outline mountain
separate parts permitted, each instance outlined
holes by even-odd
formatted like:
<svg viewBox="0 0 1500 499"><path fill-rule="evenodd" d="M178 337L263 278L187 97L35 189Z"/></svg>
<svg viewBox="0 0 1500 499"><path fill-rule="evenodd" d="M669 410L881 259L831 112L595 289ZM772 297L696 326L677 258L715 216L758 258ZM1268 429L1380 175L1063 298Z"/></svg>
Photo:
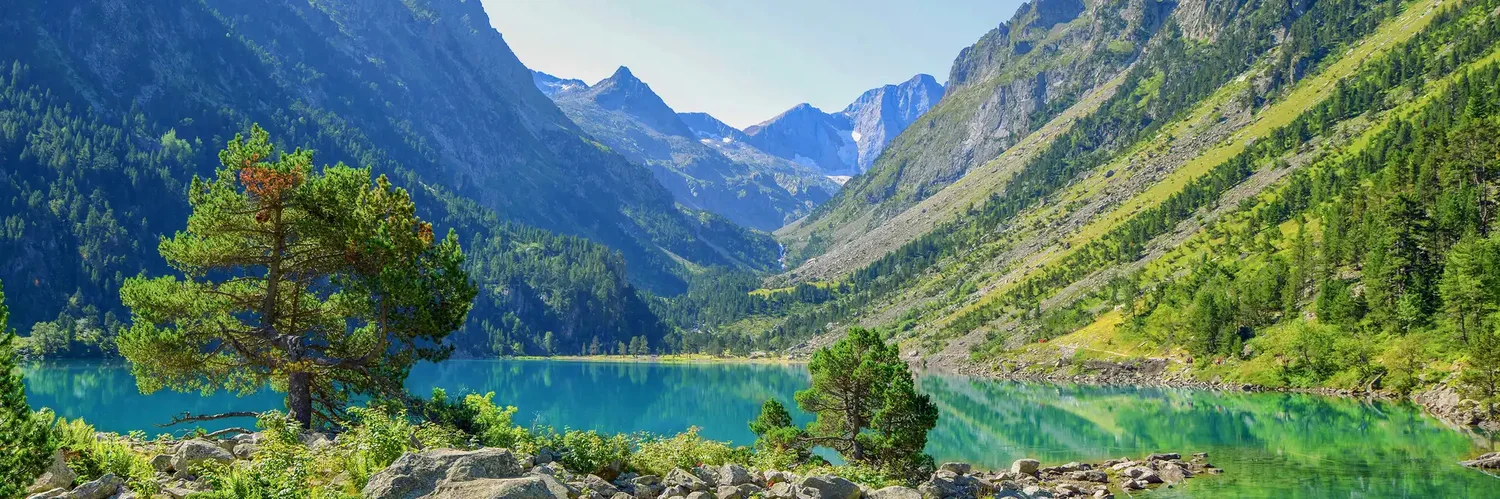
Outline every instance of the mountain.
<svg viewBox="0 0 1500 499"><path fill-rule="evenodd" d="M587 84L581 80L573 79L563 79L541 72L533 71L533 79L534 83L543 93L549 97L553 96L560 92L564 92L582 88L588 88Z"/></svg>
<svg viewBox="0 0 1500 499"><path fill-rule="evenodd" d="M890 143L866 174L852 180L839 195L796 226L781 231L792 262L799 262L845 245L1000 155L1078 102L1086 100L1085 95L1120 75L1160 31L1176 4L1146 0L1034 0L1021 6L1011 20L995 28L958 54L951 69L944 98ZM905 234L892 240L898 245L916 234ZM1212 9L1230 9L1215 4ZM868 256L879 257L879 249ZM1195 18L1186 24L1201 23Z"/></svg>
<svg viewBox="0 0 1500 499"><path fill-rule="evenodd" d="M1496 143L1500 120L1500 1L1319 0L1294 6L1273 1L1186 2L1038 0L958 55L945 97L892 142L870 171L851 180L833 201L778 234L788 247L788 271L761 282L691 283L688 301L716 304L719 315L691 319L717 331L763 332L796 352L808 352L841 336L851 325L872 328L902 345L903 356L935 366L1000 376L1082 378L1105 382L1152 380L1391 391L1446 398L1462 392L1496 401L1486 382L1500 367L1500 266L1500 171Z"/></svg>
<svg viewBox="0 0 1500 499"><path fill-rule="evenodd" d="M867 170L890 141L943 97L944 89L931 75L920 74L898 85L887 85L867 91L842 111L830 114L804 103L762 123L749 127L744 131L752 145L777 156L818 168L827 175L852 176Z"/></svg>
<svg viewBox="0 0 1500 499"><path fill-rule="evenodd" d="M314 149L320 162L366 165L413 193L424 217L459 233L483 292L461 340L461 350L479 353L539 350L542 331L556 334L554 346L571 348L598 335L610 343L646 333L655 345L668 332L651 313L641 289L668 296L683 292L693 271L704 268L767 270L777 265L775 241L712 214L681 209L649 171L600 144L575 124L537 88L533 74L518 61L475 1L295 0L140 1L126 7L102 0L69 2L22 1L9 6L0 26L0 61L6 61L0 179L5 241L0 247L0 277L10 289L17 326L52 320L64 326L86 322L110 331L125 317L116 296L120 281L141 272L168 273L155 251L157 237L180 229L186 216L185 187L194 175L212 174L221 145L253 123L261 123L282 145Z"/></svg>
<svg viewBox="0 0 1500 499"><path fill-rule="evenodd" d="M815 171L779 158L741 147L744 142L732 140L727 144L719 134L710 139L703 136L627 68L621 67L611 76L591 86L574 84L540 73L534 76L539 88L558 90L549 94L568 117L591 136L632 161L649 167L656 178L682 205L719 214L738 224L767 231L772 231L807 214L814 207L830 198L839 187ZM702 124L708 120L723 125L705 115L692 121Z"/></svg>

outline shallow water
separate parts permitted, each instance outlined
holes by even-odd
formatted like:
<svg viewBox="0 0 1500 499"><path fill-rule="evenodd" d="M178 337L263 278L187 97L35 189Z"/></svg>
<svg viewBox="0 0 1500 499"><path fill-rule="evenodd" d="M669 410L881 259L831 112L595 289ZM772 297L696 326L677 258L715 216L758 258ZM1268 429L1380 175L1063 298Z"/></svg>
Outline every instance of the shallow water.
<svg viewBox="0 0 1500 499"><path fill-rule="evenodd" d="M1211 462L1227 471L1224 475L1198 478L1177 489L1152 492L1153 497L1500 497L1500 480L1457 465L1457 461L1494 447L1491 441L1445 427L1410 405L1291 394L1230 394L1193 390L1027 384L928 374L919 383L941 408L940 424L930 435L928 451L940 461L966 461L982 468L1004 468L1020 457L1035 457L1048 464L1168 451L1209 453ZM809 383L805 367L796 365L611 363L497 360L448 362L416 368L407 386L418 394L439 386L452 392L496 392L496 402L520 407L516 422L616 432L639 431L674 433L696 424L707 437L746 445L754 439L747 426L764 399L774 397L793 407L792 394ZM154 425L182 412L211 413L280 407L281 394L264 391L244 397L164 392L141 396L126 366L72 361L27 368L28 395L33 407L50 407L66 418L82 417L103 431L166 433ZM243 420L204 425L209 429L252 424ZM811 418L797 413L800 423Z"/></svg>

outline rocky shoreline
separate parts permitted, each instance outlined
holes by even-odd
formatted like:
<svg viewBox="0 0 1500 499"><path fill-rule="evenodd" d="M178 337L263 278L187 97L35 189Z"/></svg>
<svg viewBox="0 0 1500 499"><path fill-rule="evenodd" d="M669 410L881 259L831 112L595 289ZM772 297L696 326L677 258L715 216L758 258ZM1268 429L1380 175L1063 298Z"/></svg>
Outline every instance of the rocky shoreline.
<svg viewBox="0 0 1500 499"><path fill-rule="evenodd" d="M1177 453L1152 454L1139 459L1119 458L1096 463L1075 462L1045 467L1035 459L1020 459L1005 471L978 471L964 463L944 463L927 479L914 487L896 485L874 488L836 475L772 470L752 470L738 464L673 469L664 476L636 474L616 465L587 474L565 469L558 453L545 448L531 456L500 448L457 449L442 448L405 453L392 464L370 476L360 495L370 499L463 498L523 499L855 499L1114 498L1115 494L1174 487L1196 476L1222 473L1200 453L1185 459ZM151 459L161 497L179 499L210 490L207 481L197 474L207 466L244 466L259 452L259 434L240 434L228 439L198 438L175 441L162 447L160 441L148 444L165 451ZM74 486L77 476L67 465L67 456L59 450L45 473L29 488L27 499L137 499L145 496L129 489L124 479L112 474ZM309 432L303 434L303 444L314 450L333 448L335 441L324 434ZM121 438L107 433L97 438Z"/></svg>

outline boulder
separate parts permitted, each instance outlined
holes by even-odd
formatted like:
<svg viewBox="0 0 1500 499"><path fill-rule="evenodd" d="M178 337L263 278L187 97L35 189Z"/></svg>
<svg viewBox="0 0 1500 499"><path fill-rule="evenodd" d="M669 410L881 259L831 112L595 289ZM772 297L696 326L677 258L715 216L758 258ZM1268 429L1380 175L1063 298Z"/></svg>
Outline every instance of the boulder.
<svg viewBox="0 0 1500 499"><path fill-rule="evenodd" d="M234 461L234 456L213 442L203 439L193 439L182 442L178 447L171 461L171 469L180 474L195 472L195 468L208 464L222 464L226 465Z"/></svg>
<svg viewBox="0 0 1500 499"><path fill-rule="evenodd" d="M772 499L792 499L797 497L797 488L788 482L777 482L770 487L766 492L765 497Z"/></svg>
<svg viewBox="0 0 1500 499"><path fill-rule="evenodd" d="M247 460L252 458L254 454L258 449L258 444L251 442L241 442L236 444L232 452L233 455L238 459L242 459Z"/></svg>
<svg viewBox="0 0 1500 499"><path fill-rule="evenodd" d="M942 464L938 469L943 470L950 471L959 475L965 475L969 473L972 467L968 463L954 462L948 462Z"/></svg>
<svg viewBox="0 0 1500 499"><path fill-rule="evenodd" d="M587 489L597 493L604 497L611 497L619 492L618 488L598 475L589 474L582 481Z"/></svg>
<svg viewBox="0 0 1500 499"><path fill-rule="evenodd" d="M754 479L749 470L737 464L731 463L726 463L718 469L717 476L717 483L721 486L736 486L753 482ZM725 499L721 496L720 499Z"/></svg>
<svg viewBox="0 0 1500 499"><path fill-rule="evenodd" d="M1162 483L1163 480L1157 472L1145 466L1137 466L1125 470L1121 473L1127 477L1149 483Z"/></svg>
<svg viewBox="0 0 1500 499"><path fill-rule="evenodd" d="M68 490L60 487L58 487L27 496L26 499L55 499L60 497L68 492Z"/></svg>
<svg viewBox="0 0 1500 499"><path fill-rule="evenodd" d="M458 482L447 482L436 487L427 497L433 499L569 499L569 490L551 476L543 475L532 475L518 478L483 478Z"/></svg>
<svg viewBox="0 0 1500 499"><path fill-rule="evenodd" d="M1108 482L1108 476L1104 471L1098 470L1084 470L1080 471L1069 472L1064 474L1066 478L1071 480L1104 483Z"/></svg>
<svg viewBox="0 0 1500 499"><path fill-rule="evenodd" d="M1038 473L1040 462L1034 459L1020 459L1013 462L1010 470L1011 472L1034 476Z"/></svg>
<svg viewBox="0 0 1500 499"><path fill-rule="evenodd" d="M669 487L678 486L694 492L707 490L708 484L697 475L678 469L672 469L662 482Z"/></svg>
<svg viewBox="0 0 1500 499"><path fill-rule="evenodd" d="M329 438L328 434L312 431L305 431L299 437L300 442L311 449L320 449L334 444L333 440Z"/></svg>
<svg viewBox="0 0 1500 499"><path fill-rule="evenodd" d="M161 454L153 457L151 461L152 468L157 472L162 473L170 472L173 459L173 455L167 454Z"/></svg>
<svg viewBox="0 0 1500 499"><path fill-rule="evenodd" d="M814 497L818 499L859 499L861 492L859 486L848 480L840 477L829 475L815 475L803 478L798 484L804 497ZM816 496L811 495L812 491L816 491Z"/></svg>
<svg viewBox="0 0 1500 499"><path fill-rule="evenodd" d="M1148 461L1159 461L1180 460L1182 456L1178 453L1156 453L1148 456Z"/></svg>
<svg viewBox="0 0 1500 499"><path fill-rule="evenodd" d="M124 483L124 480L111 473L107 473L98 479L80 485L59 497L59 499L105 499L116 494Z"/></svg>
<svg viewBox="0 0 1500 499"><path fill-rule="evenodd" d="M1168 462L1162 464L1157 471L1162 481L1169 484L1176 484L1184 481L1192 474L1178 463Z"/></svg>
<svg viewBox="0 0 1500 499"><path fill-rule="evenodd" d="M876 490L869 494L870 499L922 499L922 494L915 489L902 486L891 486Z"/></svg>
<svg viewBox="0 0 1500 499"><path fill-rule="evenodd" d="M959 475L949 470L938 470L928 481L921 484L917 490L923 498L972 498L990 494L994 492L996 488L992 483L970 476Z"/></svg>
<svg viewBox="0 0 1500 499"><path fill-rule="evenodd" d="M713 493L705 491L695 491L690 493L685 497L688 499L716 499Z"/></svg>
<svg viewBox="0 0 1500 499"><path fill-rule="evenodd" d="M617 492L608 499L634 499L634 496L624 492Z"/></svg>
<svg viewBox="0 0 1500 499"><path fill-rule="evenodd" d="M481 479L495 479L514 478L522 474L518 460L506 449L487 448L474 451L439 449L403 455L388 467L371 476L363 491L364 497L383 499L413 499L433 492L440 482L456 483ZM522 485L505 485L505 487L519 487Z"/></svg>
<svg viewBox="0 0 1500 499"><path fill-rule="evenodd" d="M41 476L37 478L27 490L27 494L38 494L51 491L60 488L66 490L71 487L73 482L78 476L67 466L65 454L61 449L54 452L51 462Z"/></svg>
<svg viewBox="0 0 1500 499"><path fill-rule="evenodd" d="M1460 463L1461 465L1474 468L1485 469L1500 469L1500 451L1483 454L1472 460L1464 461Z"/></svg>
<svg viewBox="0 0 1500 499"><path fill-rule="evenodd" d="M1090 465L1074 461L1053 468L1055 471L1063 473L1092 469Z"/></svg>
<svg viewBox="0 0 1500 499"><path fill-rule="evenodd" d="M717 499L745 499L749 497L740 487L729 485L721 485L716 488L715 495Z"/></svg>
<svg viewBox="0 0 1500 499"><path fill-rule="evenodd" d="M719 473L717 469L701 465L693 468L692 470L692 474L702 480L710 489L719 485L718 478Z"/></svg>

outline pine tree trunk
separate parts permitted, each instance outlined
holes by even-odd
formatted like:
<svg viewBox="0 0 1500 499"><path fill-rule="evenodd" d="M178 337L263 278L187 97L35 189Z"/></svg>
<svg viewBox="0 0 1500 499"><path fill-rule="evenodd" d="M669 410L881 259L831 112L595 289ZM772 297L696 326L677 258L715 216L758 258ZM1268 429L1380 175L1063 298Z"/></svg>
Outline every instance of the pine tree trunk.
<svg viewBox="0 0 1500 499"><path fill-rule="evenodd" d="M288 375L288 385L287 406L294 420L304 429L310 429L312 421L312 407L310 373L302 372L295 372Z"/></svg>

